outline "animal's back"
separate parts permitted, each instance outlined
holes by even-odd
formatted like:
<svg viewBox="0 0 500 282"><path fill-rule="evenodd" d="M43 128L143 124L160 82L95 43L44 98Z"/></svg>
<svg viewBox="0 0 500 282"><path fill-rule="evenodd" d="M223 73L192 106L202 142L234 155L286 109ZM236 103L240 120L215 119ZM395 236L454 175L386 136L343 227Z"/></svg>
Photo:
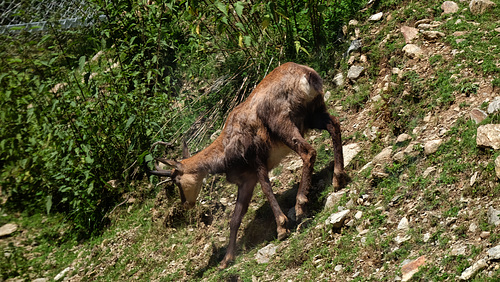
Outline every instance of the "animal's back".
<svg viewBox="0 0 500 282"><path fill-rule="evenodd" d="M323 102L322 81L318 74L311 68L293 63L285 63L275 69L262 80L246 100L235 108L229 115L221 135L228 166L253 165L257 156L266 159L270 169L278 164L281 159L290 151L282 142L274 137L271 128L278 126L285 120L289 120L291 115L299 116L298 123L303 121L310 110L309 104L319 101ZM305 130L304 125L296 124L300 128Z"/></svg>

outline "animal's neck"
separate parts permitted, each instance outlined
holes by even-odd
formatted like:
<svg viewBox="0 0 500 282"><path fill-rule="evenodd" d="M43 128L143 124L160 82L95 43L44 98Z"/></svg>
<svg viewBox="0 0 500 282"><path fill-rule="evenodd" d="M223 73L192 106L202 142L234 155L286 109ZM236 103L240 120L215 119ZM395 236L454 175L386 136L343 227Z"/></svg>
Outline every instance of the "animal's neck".
<svg viewBox="0 0 500 282"><path fill-rule="evenodd" d="M188 170L184 172L193 172L204 175L221 173L225 172L224 149L221 142L214 142L206 148L189 158L182 161L184 167Z"/></svg>

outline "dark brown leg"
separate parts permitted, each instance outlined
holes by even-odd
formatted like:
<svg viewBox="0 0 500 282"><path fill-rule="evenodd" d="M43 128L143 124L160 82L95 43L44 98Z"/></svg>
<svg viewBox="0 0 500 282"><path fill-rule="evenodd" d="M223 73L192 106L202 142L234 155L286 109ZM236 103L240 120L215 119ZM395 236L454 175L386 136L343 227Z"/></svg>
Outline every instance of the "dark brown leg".
<svg viewBox="0 0 500 282"><path fill-rule="evenodd" d="M332 180L332 184L335 190L342 188L345 186L348 178L345 173L344 168L344 160L343 155L341 134L340 123L338 119L334 116L330 116L329 122L327 124L327 131L331 134L334 150L334 175Z"/></svg>
<svg viewBox="0 0 500 282"><path fill-rule="evenodd" d="M224 258L219 267L220 269L224 269L234 260L236 247L237 233L241 223L243 217L246 213L248 209L249 204L252 197L253 191L257 180L255 178L248 181L243 184L238 186L238 194L237 199L231 221L230 222L230 235L229 244Z"/></svg>
<svg viewBox="0 0 500 282"><path fill-rule="evenodd" d="M308 202L307 196L311 183L311 179L315 161L316 159L316 150L305 140L296 126L291 123L282 127L281 128L287 132L272 132L281 137L282 142L294 151L299 154L303 162L302 176L296 198L296 204L295 209L297 222L300 222L305 216L304 208L306 203ZM286 121L282 121L282 123L286 123Z"/></svg>
<svg viewBox="0 0 500 282"><path fill-rule="evenodd" d="M282 211L273 193L271 184L268 177L268 172L267 167L262 165L258 169L258 176L259 182L263 191L266 196L274 214L277 225L277 230L278 240L283 240L290 234L286 227L288 220Z"/></svg>
<svg viewBox="0 0 500 282"><path fill-rule="evenodd" d="M313 124L313 128L323 130L327 130L331 136L334 149L334 173L332 181L332 184L335 190L336 190L345 186L347 182L348 178L344 170L344 161L342 148L342 144L340 123L337 117L330 115L326 112L324 112L315 116Z"/></svg>

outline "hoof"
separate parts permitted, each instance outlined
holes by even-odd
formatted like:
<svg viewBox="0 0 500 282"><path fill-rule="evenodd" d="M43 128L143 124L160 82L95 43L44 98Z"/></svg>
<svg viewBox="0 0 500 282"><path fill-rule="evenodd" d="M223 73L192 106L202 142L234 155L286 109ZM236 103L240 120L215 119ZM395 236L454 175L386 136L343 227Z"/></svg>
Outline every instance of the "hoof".
<svg viewBox="0 0 500 282"><path fill-rule="evenodd" d="M227 268L230 265L231 261L229 261L223 260L220 264L218 268L219 270L223 270Z"/></svg>
<svg viewBox="0 0 500 282"><path fill-rule="evenodd" d="M339 174L334 174L332 181L332 185L335 191L345 187L350 180L349 176L344 172L343 172Z"/></svg>
<svg viewBox="0 0 500 282"><path fill-rule="evenodd" d="M285 240L290 235L290 231L287 229L286 229L282 228L284 229L279 229L278 232L278 240L281 241Z"/></svg>
<svg viewBox="0 0 500 282"><path fill-rule="evenodd" d="M307 214L304 210L303 205L297 204L295 207L296 214L295 219L296 223L298 224L302 222L303 220L307 218Z"/></svg>

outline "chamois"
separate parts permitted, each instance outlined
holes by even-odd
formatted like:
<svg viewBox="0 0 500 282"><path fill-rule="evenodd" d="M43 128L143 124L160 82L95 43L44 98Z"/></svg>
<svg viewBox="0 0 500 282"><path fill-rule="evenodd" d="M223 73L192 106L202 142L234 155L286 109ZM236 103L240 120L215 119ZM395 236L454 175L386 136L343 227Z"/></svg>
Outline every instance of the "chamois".
<svg viewBox="0 0 500 282"><path fill-rule="evenodd" d="M324 101L322 80L316 71L309 67L289 62L278 67L268 74L256 87L246 100L236 107L230 113L218 138L209 146L195 155L179 161L156 158L155 166L156 170L149 172L154 175L170 177L179 188L182 202L188 207L194 206L201 189L204 178L209 174L225 174L228 181L237 185L238 191L236 203L230 224L230 239L226 254L219 267L224 268L234 260L237 234L242 218L247 211L256 183L260 183L274 214L277 225L277 235L280 240L288 237L287 218L280 208L272 190L268 174L289 152L294 151L301 157L303 163L302 178L297 192L295 208L297 223L305 217L304 208L308 200L306 196L311 185L311 180L316 153L312 146L304 139L304 134L310 129L327 130L331 136L334 148L334 170L332 183L335 190L345 185L348 178L344 171L344 167L340 123L338 119L328 113ZM159 169L157 161L173 166L171 170ZM184 155L188 155L186 147L184 143Z"/></svg>

